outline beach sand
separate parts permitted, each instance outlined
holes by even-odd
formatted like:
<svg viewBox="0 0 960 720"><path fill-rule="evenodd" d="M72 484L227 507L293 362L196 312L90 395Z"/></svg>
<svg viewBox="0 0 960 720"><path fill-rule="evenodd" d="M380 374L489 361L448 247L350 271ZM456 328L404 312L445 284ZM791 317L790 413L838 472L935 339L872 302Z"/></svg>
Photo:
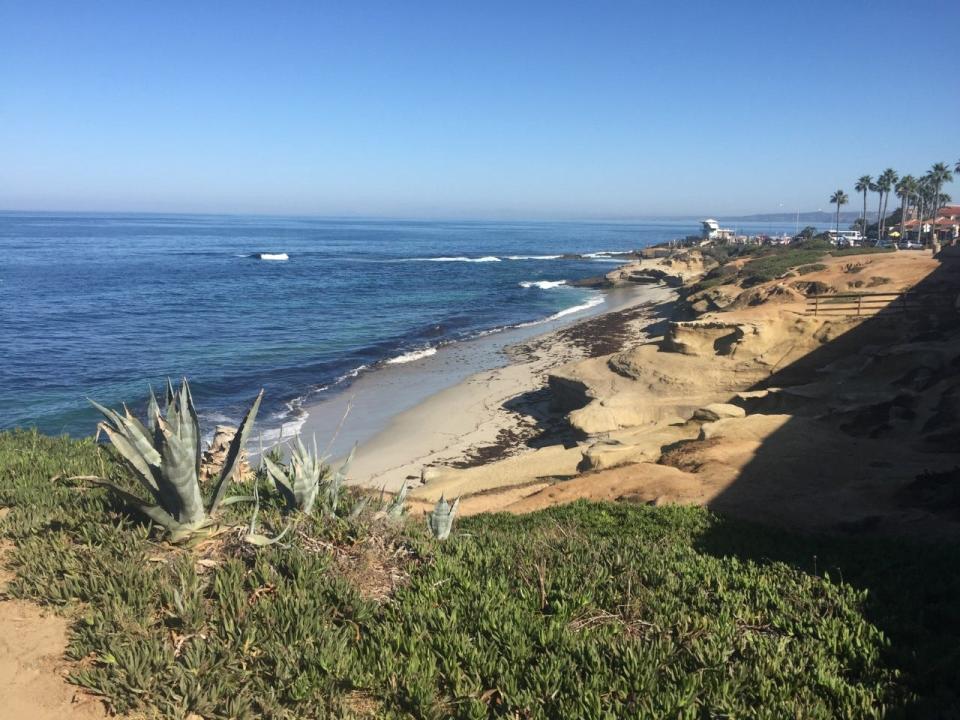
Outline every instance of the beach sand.
<svg viewBox="0 0 960 720"><path fill-rule="evenodd" d="M556 444L566 427L561 415L551 410L546 386L548 373L561 365L614 352L643 338L645 328L663 318L676 294L664 286L643 286L608 292L607 311L531 337L531 332L502 335L492 353L488 342L463 343L449 351L460 357L451 361L441 354L424 360L370 374L339 399L323 407L311 407L309 424L329 430L352 398L353 407L341 433L349 439L352 418L361 417L369 423L369 410L384 400L384 395L410 393L411 384L442 381L451 364L462 368L469 361L463 354L485 354L488 362L499 362L502 366L482 370L423 399L389 418L375 434L359 443L350 472L351 483L398 491L404 483L419 484L422 472L432 478L443 468L462 468L476 466L535 449L538 444ZM397 402L396 396L384 403Z"/></svg>

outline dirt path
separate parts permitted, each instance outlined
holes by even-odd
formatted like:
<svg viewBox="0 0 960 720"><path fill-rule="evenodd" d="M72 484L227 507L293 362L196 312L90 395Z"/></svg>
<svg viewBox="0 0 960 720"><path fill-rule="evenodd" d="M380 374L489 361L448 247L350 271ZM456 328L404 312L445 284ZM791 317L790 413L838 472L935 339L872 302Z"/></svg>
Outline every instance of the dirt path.
<svg viewBox="0 0 960 720"><path fill-rule="evenodd" d="M98 720L109 716L99 700L84 693L77 687L68 683L65 677L68 664L63 655L67 645L68 621L31 603L18 600L2 599L0 603L0 716L14 720ZM4 559L12 546L0 544L0 597L12 576L5 568Z"/></svg>

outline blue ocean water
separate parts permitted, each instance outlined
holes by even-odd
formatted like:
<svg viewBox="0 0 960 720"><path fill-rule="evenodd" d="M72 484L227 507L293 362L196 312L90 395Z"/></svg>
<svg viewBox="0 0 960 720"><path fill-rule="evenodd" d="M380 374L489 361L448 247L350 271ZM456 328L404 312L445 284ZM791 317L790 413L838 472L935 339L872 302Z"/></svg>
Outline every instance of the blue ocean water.
<svg viewBox="0 0 960 720"><path fill-rule="evenodd" d="M570 260L555 256L629 250L697 232L697 222L597 223L418 222L261 217L119 214L5 213L0 222L0 428L30 425L48 433L92 434L98 419L86 397L114 406L125 400L135 408L145 401L148 383L158 386L168 377L188 376L204 421L236 420L261 387L267 389L261 420L266 424L283 422L306 399L344 388L356 374L428 353L436 346L498 328L539 321L559 313L575 313L599 300L596 292L555 283L597 275L614 267L603 256ZM287 260L258 260L257 253L287 254ZM793 228L765 224L756 231L777 232Z"/></svg>

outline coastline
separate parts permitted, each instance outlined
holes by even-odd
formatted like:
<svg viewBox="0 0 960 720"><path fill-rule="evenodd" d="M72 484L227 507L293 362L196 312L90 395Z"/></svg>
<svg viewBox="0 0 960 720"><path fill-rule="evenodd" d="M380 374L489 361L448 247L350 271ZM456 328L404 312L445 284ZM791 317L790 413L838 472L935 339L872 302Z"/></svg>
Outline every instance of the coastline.
<svg viewBox="0 0 960 720"><path fill-rule="evenodd" d="M339 458L358 445L349 475L351 483L396 491L415 476L419 480L422 468L444 465L459 467L502 458L545 429L540 425L551 414L542 405L547 373L560 365L615 351L620 345L641 339L643 327L653 322L657 308L675 298L675 290L664 286L639 285L603 289L603 300L584 316L565 316L454 343L411 362L383 366L358 378L349 388L328 399L304 407L306 417L299 432L306 437L316 435L322 447L336 436L329 453Z"/></svg>
<svg viewBox="0 0 960 720"><path fill-rule="evenodd" d="M889 313L810 312L808 296L881 285L897 292L956 286L956 268L928 256L889 253L856 258L824 254L801 273L789 265L810 260L801 250L789 249L772 256L787 270L770 279L753 277L754 260L732 260L722 283L697 283L718 264L696 250L630 263L608 272L605 311L552 326L518 328L441 348L435 354L364 375L340 398L309 409L318 437L329 438L337 429L350 399L363 426L347 421L332 457L343 457L363 427L348 482L393 493L408 486L407 506L413 513L428 510L441 497L462 498L460 513L527 512L580 499L701 505L747 519L808 530L833 530L859 517L899 532L912 530L920 517L929 528L952 531L923 503L924 473L948 473L960 460L943 428L954 422L939 410L953 402L952 385L916 385L911 419L888 414L905 403L901 358L923 357L933 371L943 373L950 344L927 347L929 333L951 326L949 316L922 313L897 323ZM824 481L821 460L828 456L833 470ZM822 504L825 493L834 498L828 512Z"/></svg>

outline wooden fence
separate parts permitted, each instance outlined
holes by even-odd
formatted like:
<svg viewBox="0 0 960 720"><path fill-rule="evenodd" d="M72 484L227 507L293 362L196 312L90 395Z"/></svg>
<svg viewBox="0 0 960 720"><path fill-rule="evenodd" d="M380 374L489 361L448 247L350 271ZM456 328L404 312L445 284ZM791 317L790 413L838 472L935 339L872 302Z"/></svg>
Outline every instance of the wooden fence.
<svg viewBox="0 0 960 720"><path fill-rule="evenodd" d="M873 315L882 313L903 314L918 312L940 312L953 311L957 293L933 291L907 291L886 293L842 293L813 295L806 299L806 314L816 316L850 316Z"/></svg>

